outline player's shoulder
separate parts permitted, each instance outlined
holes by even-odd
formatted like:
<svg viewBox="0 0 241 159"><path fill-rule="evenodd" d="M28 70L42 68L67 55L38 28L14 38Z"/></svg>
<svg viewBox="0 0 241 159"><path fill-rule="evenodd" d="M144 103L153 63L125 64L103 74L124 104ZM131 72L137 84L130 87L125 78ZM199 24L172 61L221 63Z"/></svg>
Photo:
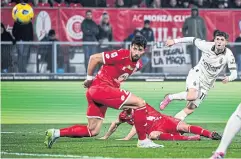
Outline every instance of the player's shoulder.
<svg viewBox="0 0 241 159"><path fill-rule="evenodd" d="M198 43L199 45L203 45L208 48L212 48L213 47L215 43L213 42L208 41L198 38L194 38L194 42L195 44Z"/></svg>
<svg viewBox="0 0 241 159"><path fill-rule="evenodd" d="M122 49L118 49L117 52L120 53L127 53L131 52L127 49L126 49L120 48Z"/></svg>
<svg viewBox="0 0 241 159"><path fill-rule="evenodd" d="M115 52L117 52L119 56L125 57L129 57L130 53L130 50L126 49L120 49Z"/></svg>
<svg viewBox="0 0 241 159"><path fill-rule="evenodd" d="M231 50L232 49L226 48L226 56L233 56L233 54Z"/></svg>

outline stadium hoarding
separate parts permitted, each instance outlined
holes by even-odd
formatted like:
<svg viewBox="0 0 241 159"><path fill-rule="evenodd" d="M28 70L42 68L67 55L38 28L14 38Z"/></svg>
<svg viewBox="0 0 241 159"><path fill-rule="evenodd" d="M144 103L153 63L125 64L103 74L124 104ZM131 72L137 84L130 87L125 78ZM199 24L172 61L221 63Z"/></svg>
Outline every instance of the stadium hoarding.
<svg viewBox="0 0 241 159"><path fill-rule="evenodd" d="M110 23L113 29L113 34L115 41L122 41L126 38L137 28L139 29L143 27L144 20L151 20L151 26L154 32L156 41L164 41L169 38L175 38L182 37L182 26L186 18L190 17L190 10L182 9L175 10L167 9L158 10L156 9L110 9L107 8L103 9L93 9L93 18L96 23L99 24L103 12L107 12L110 16ZM60 41L81 41L83 36L81 28L81 24L85 16L85 12L89 8L75 8L74 10L70 8L35 8L34 11L36 16L34 18L35 30L35 34L38 40L41 40L46 33L51 29L55 29L57 36ZM232 43L240 33L241 29L240 24L241 10L204 10L200 9L200 16L204 18L207 28L207 41L212 39L213 32L216 28L227 32L230 36L230 40ZM10 18L11 14L12 8L6 7L1 9L1 16L3 24L6 26L7 30L11 31L13 24L13 20ZM222 25L224 24L230 24L228 25Z"/></svg>

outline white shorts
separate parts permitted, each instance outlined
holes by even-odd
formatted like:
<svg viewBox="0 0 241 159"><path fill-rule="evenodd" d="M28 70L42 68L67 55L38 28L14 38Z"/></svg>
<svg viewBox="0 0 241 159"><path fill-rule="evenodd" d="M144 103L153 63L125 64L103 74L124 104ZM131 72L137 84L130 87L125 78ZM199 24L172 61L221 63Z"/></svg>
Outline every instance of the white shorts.
<svg viewBox="0 0 241 159"><path fill-rule="evenodd" d="M192 68L189 72L189 73L186 80L186 89L188 92L188 89L193 88L197 90L198 90L198 97L195 101L191 101L198 107L200 105L206 96L208 91L202 87L202 83L200 83L200 79L199 78L200 74L200 70L197 68Z"/></svg>

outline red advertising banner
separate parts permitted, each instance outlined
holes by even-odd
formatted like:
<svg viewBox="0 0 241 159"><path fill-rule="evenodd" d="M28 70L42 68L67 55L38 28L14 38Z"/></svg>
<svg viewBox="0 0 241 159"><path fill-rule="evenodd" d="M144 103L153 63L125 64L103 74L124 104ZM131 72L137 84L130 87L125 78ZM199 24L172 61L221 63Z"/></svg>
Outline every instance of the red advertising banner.
<svg viewBox="0 0 241 159"><path fill-rule="evenodd" d="M114 39L116 41L122 41L130 35L136 28L141 29L145 20L147 19L151 21L151 26L154 32L156 41L164 41L169 38L173 38L182 37L182 26L186 18L190 16L190 10L164 10L148 9L144 10L140 9L110 9L97 9L93 10L93 20L98 24L100 23L102 12L107 12L110 16L110 22L112 26ZM55 8L48 8L44 9L36 8L34 10L35 13L34 24L36 40L41 40L50 28L55 29L57 36L60 41L81 41L83 36L81 29L81 24L84 19L85 15L86 8L82 9L70 8ZM208 40L212 40L213 30L218 29L228 32L230 36L230 40L232 43L241 32L241 11L235 10L200 10L200 16L204 18L207 28L207 34ZM11 8L1 8L1 15L2 21L9 31L14 23L11 17Z"/></svg>

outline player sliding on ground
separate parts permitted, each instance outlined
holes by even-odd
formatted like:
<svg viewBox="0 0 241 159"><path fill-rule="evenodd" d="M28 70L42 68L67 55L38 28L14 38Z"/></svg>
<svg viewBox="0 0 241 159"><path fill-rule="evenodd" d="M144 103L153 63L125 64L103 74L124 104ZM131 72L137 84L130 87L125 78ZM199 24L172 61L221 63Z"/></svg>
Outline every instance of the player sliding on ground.
<svg viewBox="0 0 241 159"><path fill-rule="evenodd" d="M147 114L147 133L149 134L149 138L153 140L200 140L200 135L214 140L219 140L222 138L221 137L218 133L214 132L210 132L209 130L204 129L201 127L193 125L189 125L182 121L171 116L168 116L161 113L157 111L152 107L150 105L146 104ZM131 125L133 125L133 111L132 109L128 109L123 111L119 114L119 115L118 119L112 123L107 133L101 138L99 139L108 139L116 130L119 125L126 122L127 123ZM126 137L122 139L117 139L120 140L128 140L132 138L136 133L135 127L133 126L130 132ZM182 133L188 133L197 134L193 136L184 136L179 134Z"/></svg>
<svg viewBox="0 0 241 159"><path fill-rule="evenodd" d="M145 126L146 124L146 104L144 100L136 96L130 92L122 89L120 89L120 84L125 80L132 74L137 70L141 68L141 64L139 60L144 54L147 43L146 39L142 35L134 37L129 50L122 49L114 51L106 52L95 54L91 56L89 61L87 73L87 78L84 83L84 86L88 88L86 95L88 103L87 115L88 121L88 125L75 125L70 127L59 129L51 129L47 130L46 135L45 143L48 148L51 148L56 139L60 137L92 137L98 135L100 131L107 108L110 107L116 109L121 109L130 108L134 109L134 123L138 136L138 141L137 146L143 148L152 148L163 147L163 145L159 145L150 140L146 136ZM98 64L103 64L101 68L96 77L93 77L93 74Z"/></svg>
<svg viewBox="0 0 241 159"><path fill-rule="evenodd" d="M199 62L195 67L190 70L186 80L186 85L187 91L181 92L179 93L166 95L164 99L160 104L160 109L163 110L171 101L176 100L188 100L187 104L185 108L175 115L175 119L176 118L183 120L190 114L194 112L195 108L197 108L204 99L208 92L210 88L212 88L219 74L228 66L231 73L230 76L225 76L221 83L225 84L236 79L237 77L237 73L235 60L232 51L226 47L228 40L228 35L224 32L219 31L215 33L214 42L207 42L203 40L192 37L188 37L177 39L171 40L167 40L166 46L171 46L178 43L193 43L196 47L202 51L202 56Z"/></svg>
<svg viewBox="0 0 241 159"><path fill-rule="evenodd" d="M220 159L224 158L225 155L229 145L230 145L232 141L235 136L241 129L241 103L240 103L236 110L231 116L228 121L226 126L224 130L223 137L217 149L214 153L211 159Z"/></svg>

